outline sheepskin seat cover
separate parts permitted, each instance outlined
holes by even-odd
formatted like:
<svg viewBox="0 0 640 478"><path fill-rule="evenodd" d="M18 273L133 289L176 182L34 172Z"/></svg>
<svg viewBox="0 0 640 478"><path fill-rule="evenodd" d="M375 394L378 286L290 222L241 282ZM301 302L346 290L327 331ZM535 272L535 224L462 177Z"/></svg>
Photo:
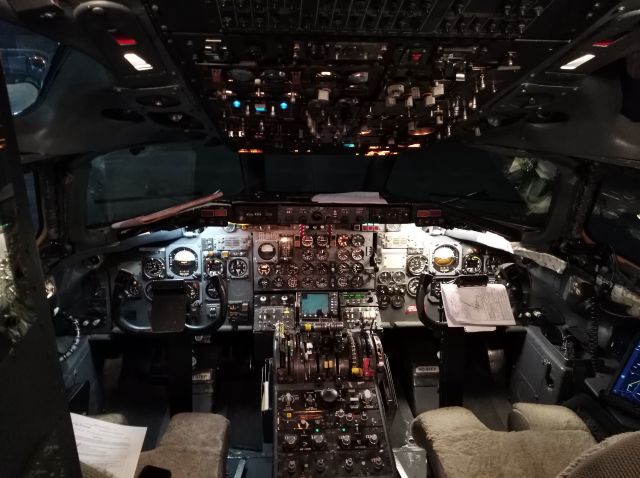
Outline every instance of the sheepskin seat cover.
<svg viewBox="0 0 640 478"><path fill-rule="evenodd" d="M529 430L514 432L500 432L491 430L481 423L473 413L461 407L449 407L426 412L415 418L412 424L413 437L419 445L426 449L433 470L437 477L456 478L513 478L554 478L561 472L578 456L595 444L595 440L589 432L583 429L553 430Z"/></svg>

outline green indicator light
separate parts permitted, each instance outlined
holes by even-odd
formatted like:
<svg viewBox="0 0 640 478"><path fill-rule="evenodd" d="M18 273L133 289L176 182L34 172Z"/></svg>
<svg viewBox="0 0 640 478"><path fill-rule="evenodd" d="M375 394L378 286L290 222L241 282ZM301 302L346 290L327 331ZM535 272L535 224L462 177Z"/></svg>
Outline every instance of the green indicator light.
<svg viewBox="0 0 640 478"><path fill-rule="evenodd" d="M316 433L319 433L320 431L319 427L318 429L317 427L315 430Z"/></svg>
<svg viewBox="0 0 640 478"><path fill-rule="evenodd" d="M346 432L346 428L341 428L341 432Z"/></svg>

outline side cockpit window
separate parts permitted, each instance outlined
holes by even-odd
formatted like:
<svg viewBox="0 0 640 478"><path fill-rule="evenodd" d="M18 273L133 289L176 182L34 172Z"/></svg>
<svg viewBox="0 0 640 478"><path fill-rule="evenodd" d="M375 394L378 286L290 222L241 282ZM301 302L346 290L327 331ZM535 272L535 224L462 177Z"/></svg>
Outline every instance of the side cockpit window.
<svg viewBox="0 0 640 478"><path fill-rule="evenodd" d="M18 115L34 104L38 99L43 87L55 53L58 47L58 43L44 36L34 33L16 25L0 20L0 62L3 67L6 85L10 102L12 113Z"/></svg>

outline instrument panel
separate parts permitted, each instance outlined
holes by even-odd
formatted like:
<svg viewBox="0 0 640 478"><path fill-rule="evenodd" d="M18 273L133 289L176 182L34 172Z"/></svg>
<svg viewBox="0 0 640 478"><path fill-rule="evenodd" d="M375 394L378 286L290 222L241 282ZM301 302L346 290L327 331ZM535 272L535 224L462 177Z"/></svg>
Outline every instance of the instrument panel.
<svg viewBox="0 0 640 478"><path fill-rule="evenodd" d="M212 281L216 276L222 279L228 297L227 318L224 327L228 329L243 327L250 329L262 319L253 316L266 306L264 301L279 314L292 314L293 304L279 300L294 294L324 292L349 292L370 294L380 311L381 326L391 326L395 323L419 324L415 303L419 275L427 271L435 276L429 296L430 302L438 301L441 282L453 280L459 275L488 274L491 282L501 264L512 261L510 254L467 241L462 241L445 234L443 229L423 228L410 224L373 224L368 231L366 226L341 227L330 224L296 224L287 226L268 225L208 227L197 233L188 231L179 239L159 244L149 243L124 253L122 259L112 258L112 277L125 270L133 279L121 294L121 305L117 313L134 325L148 323L153 302L154 283L159 281L184 280L187 294L187 324L200 324L217 318L221 315L219 293Z"/></svg>

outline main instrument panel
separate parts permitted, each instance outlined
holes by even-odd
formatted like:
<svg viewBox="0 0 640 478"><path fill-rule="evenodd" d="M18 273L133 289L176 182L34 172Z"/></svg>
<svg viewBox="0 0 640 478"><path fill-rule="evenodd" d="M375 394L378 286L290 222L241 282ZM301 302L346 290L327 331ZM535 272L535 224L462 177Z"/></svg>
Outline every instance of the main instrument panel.
<svg viewBox="0 0 640 478"><path fill-rule="evenodd" d="M306 152L322 148L357 149L371 155L392 154L402 148L416 147L436 139L449 137L488 103L520 79L596 19L595 10L603 11L613 2L566 2L559 0L492 1L282 0L191 1L188 8L171 0L146 1L148 14L170 54L229 144L239 151L261 151Z"/></svg>
<svg viewBox="0 0 640 478"><path fill-rule="evenodd" d="M419 275L425 271L435 275L428 297L433 304L440 300L440 284L461 275L488 274L493 281L501 264L513 261L508 253L452 237L439 228L423 228L409 224L370 224L350 226L299 224L286 226L266 225L240 226L232 224L225 227L208 227L198 232L186 232L177 239L154 244L152 236L139 247L109 257L101 266L92 270L90 276L103 282L105 290L101 295L103 301L116 294L118 307L102 307L134 327L149 325L155 286L170 281L184 281L187 294L187 325L200 325L213 322L225 315L223 330L244 329L259 332L273 329L274 324L289 321L300 314L300 294L329 293L337 305L339 293L353 294L344 311L355 305L353 320L372 315L379 326L420 325L415 304ZM89 317L81 323L84 333L109 332L108 323L92 316L97 298L93 296L73 303L74 314L81 317L86 313ZM221 301L214 281L216 277L222 280L228 301L225 310L221 310ZM128 277L125 288L117 289L123 275ZM111 292L107 292L106 285L111 282ZM87 311L81 309L86 301Z"/></svg>

